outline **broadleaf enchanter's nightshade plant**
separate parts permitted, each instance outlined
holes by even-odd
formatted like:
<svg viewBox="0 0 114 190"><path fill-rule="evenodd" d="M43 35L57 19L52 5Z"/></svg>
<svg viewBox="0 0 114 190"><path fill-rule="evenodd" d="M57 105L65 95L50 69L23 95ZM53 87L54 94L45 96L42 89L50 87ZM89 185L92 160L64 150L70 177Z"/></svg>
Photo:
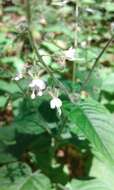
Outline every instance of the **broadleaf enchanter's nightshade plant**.
<svg viewBox="0 0 114 190"><path fill-rule="evenodd" d="M10 17L17 21L17 12L26 20L23 27L25 29L19 30L20 39L13 41L16 45L16 51L8 53L8 60L6 59L7 55L4 51L3 58L1 53L1 59L0 64L2 64L2 59L5 59L3 66L9 72L11 65L11 75L4 74L2 79L2 73L0 68L0 180L0 189L9 190L14 190L17 186L17 189L22 190L40 189L41 190L63 190L67 189L72 190L76 189L79 190L85 189L90 190L113 190L114 184L114 126L114 122L111 114L101 104L105 102L107 107L112 107L107 101L108 93L112 93L109 98L113 97L114 90L113 89L113 72L110 79L104 81L104 85L101 85L101 80L105 78L106 73L102 76L106 55L103 59L103 64L98 64L101 57L105 52L113 40L113 36L109 39L113 31L113 19L109 18L113 10L113 6L104 6L97 9L97 0L86 0L82 1L76 0L43 0L7 0L3 8L3 13L0 12L0 15L1 29L3 21L3 32L5 27L4 21L8 19L10 12L15 8L14 13ZM8 39L2 35L2 30L0 30L0 51L2 48L1 44L9 44L10 40L10 36L16 36L19 31L5 31ZM102 15L108 16L108 20L112 23L110 27L111 30L105 34L106 29L109 24L106 24L104 29L105 16L102 20ZM23 61L14 63L10 63L10 54L18 57ZM18 1L20 5L24 5L23 10L26 11L26 18L20 10L14 4ZM13 81L8 79L12 76L15 67L18 72ZM106 54L113 54L113 45ZM7 127L9 123L9 116L12 118L11 126ZM109 85L111 88L106 91L106 98L104 92ZM22 164L26 164L28 168L26 171ZM107 38L108 41L102 50L102 48ZM98 31L95 29L99 21ZM110 65L105 69L109 71ZM105 14L107 7L109 12ZM93 160L98 159L96 164ZM39 172L45 173L46 177ZM17 49L21 46L19 53ZM95 172L91 173L93 167ZM104 33L101 39L101 35L104 30ZM7 60L9 65L6 68ZM4 18L4 13L6 13L6 18ZM101 52L97 57L97 52ZM27 67L22 64L27 63ZM98 75L101 68L100 77ZM13 4L10 10L10 4ZM93 29L95 30L92 36ZM35 13L37 15L35 20Z"/></svg>

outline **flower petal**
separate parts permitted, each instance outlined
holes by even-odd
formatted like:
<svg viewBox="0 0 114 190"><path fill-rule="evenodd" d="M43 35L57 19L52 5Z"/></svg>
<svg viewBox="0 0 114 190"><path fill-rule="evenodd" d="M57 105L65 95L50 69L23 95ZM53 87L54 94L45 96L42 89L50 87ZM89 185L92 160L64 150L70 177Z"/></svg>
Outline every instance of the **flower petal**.
<svg viewBox="0 0 114 190"><path fill-rule="evenodd" d="M37 94L37 96L42 96L43 94L43 92L42 91L38 91Z"/></svg>
<svg viewBox="0 0 114 190"><path fill-rule="evenodd" d="M50 102L50 107L51 109L55 109L56 108L56 104L54 103L56 103L54 99L53 98Z"/></svg>
<svg viewBox="0 0 114 190"><path fill-rule="evenodd" d="M37 84L37 88L38 86L40 90L44 90L46 87L46 85L44 81L40 79L37 79L36 84L37 82L36 86Z"/></svg>
<svg viewBox="0 0 114 190"><path fill-rule="evenodd" d="M59 98L55 98L56 103L56 107L59 108L62 106L62 102Z"/></svg>
<svg viewBox="0 0 114 190"><path fill-rule="evenodd" d="M59 98L55 97L50 101L50 105L51 109L57 108L57 109L61 107L62 106L62 102Z"/></svg>
<svg viewBox="0 0 114 190"><path fill-rule="evenodd" d="M35 99L36 96L34 90L31 95L31 99Z"/></svg>

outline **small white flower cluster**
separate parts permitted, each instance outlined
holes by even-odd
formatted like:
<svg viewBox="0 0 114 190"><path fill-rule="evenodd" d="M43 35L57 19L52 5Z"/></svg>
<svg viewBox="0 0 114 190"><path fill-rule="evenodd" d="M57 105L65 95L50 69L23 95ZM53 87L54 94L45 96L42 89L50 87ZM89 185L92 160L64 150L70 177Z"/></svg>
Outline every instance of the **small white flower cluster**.
<svg viewBox="0 0 114 190"><path fill-rule="evenodd" d="M45 82L43 80L35 78L36 79L33 79L29 85L29 87L30 87L32 91L31 98L34 99L35 99L36 96L42 96L43 94L43 90L45 90L46 86Z"/></svg>
<svg viewBox="0 0 114 190"><path fill-rule="evenodd" d="M31 98L34 99L37 97L35 96L41 96L43 95L43 91L46 89L46 85L44 81L42 79L36 78L34 79L33 79L29 85L29 87L30 87L32 91ZM55 94L57 95L55 95L51 93L50 94L52 98L50 102L50 108L52 109L56 109L58 113L59 117L61 114L61 110L62 102L58 97L57 93Z"/></svg>
<svg viewBox="0 0 114 190"><path fill-rule="evenodd" d="M38 96L42 96L45 89L46 89L46 85L45 81L40 78L42 77L39 77L39 74L34 76L31 71L28 71L28 73L31 77L32 79L30 83L29 82L29 87L31 90L31 99L35 99ZM56 109L59 116L61 115L61 110L62 102L58 97L58 93L56 92L53 93L51 92L48 94L50 94L52 98L50 102L50 108L52 109ZM12 78L17 81L23 78L23 73L18 73L15 78Z"/></svg>

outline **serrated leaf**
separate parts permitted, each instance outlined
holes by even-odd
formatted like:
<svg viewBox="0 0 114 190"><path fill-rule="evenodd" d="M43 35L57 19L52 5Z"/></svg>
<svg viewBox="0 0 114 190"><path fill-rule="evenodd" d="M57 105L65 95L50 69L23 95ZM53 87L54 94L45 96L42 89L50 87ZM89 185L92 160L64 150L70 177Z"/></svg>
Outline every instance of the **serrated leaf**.
<svg viewBox="0 0 114 190"><path fill-rule="evenodd" d="M74 109L73 107L69 115L69 119L77 125L82 131L85 135L86 137L91 143L93 147L94 153L97 156L101 159L104 160L104 159L110 161L108 162L114 163L114 148L113 150L114 144L114 137L113 139L114 133L114 122L112 118L110 113L101 105L98 102L94 101L88 100L86 101L81 103L77 105L75 105Z"/></svg>

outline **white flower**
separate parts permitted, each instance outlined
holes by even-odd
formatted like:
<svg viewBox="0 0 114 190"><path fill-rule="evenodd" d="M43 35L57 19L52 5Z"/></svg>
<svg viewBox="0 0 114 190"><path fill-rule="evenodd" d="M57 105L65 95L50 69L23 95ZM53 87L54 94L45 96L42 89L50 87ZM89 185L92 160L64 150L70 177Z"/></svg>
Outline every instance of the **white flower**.
<svg viewBox="0 0 114 190"><path fill-rule="evenodd" d="M42 91L38 91L37 94L37 96L42 96L43 94L43 92Z"/></svg>
<svg viewBox="0 0 114 190"><path fill-rule="evenodd" d="M59 98L55 97L50 101L50 105L51 109L60 108L62 106L62 102Z"/></svg>
<svg viewBox="0 0 114 190"><path fill-rule="evenodd" d="M71 47L72 48L67 49L69 50L64 51L64 54L66 59L71 61L75 61L76 59L76 53L75 49Z"/></svg>
<svg viewBox="0 0 114 190"><path fill-rule="evenodd" d="M61 111L62 101L57 97L52 97L54 98L50 101L50 105L51 109L57 109L59 116L61 115Z"/></svg>
<svg viewBox="0 0 114 190"><path fill-rule="evenodd" d="M43 94L43 92L42 92L46 87L46 85L44 81L40 79L33 79L31 83L30 82L29 86L32 90L31 98L33 99L37 96L42 96Z"/></svg>
<svg viewBox="0 0 114 190"><path fill-rule="evenodd" d="M40 90L44 90L46 86L45 82L43 80L39 79L33 79L31 83L30 82L29 87L34 88L39 88Z"/></svg>

